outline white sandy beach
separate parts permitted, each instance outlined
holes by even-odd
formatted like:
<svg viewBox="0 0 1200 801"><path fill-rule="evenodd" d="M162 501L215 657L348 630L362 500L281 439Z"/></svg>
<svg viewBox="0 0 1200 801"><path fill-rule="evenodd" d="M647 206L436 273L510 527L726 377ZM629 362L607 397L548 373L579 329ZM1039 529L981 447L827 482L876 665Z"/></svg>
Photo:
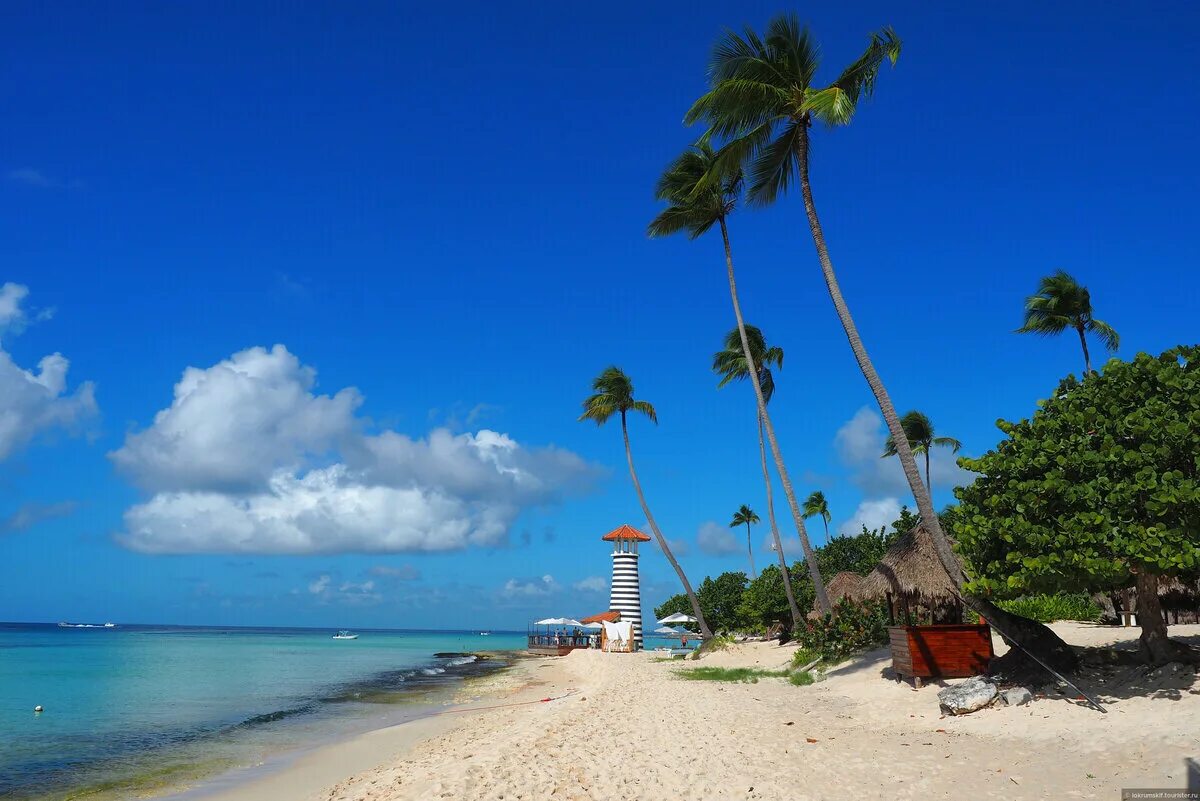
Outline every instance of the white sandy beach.
<svg viewBox="0 0 1200 801"><path fill-rule="evenodd" d="M1194 671L1154 675L1131 686L1119 682L1128 670L1098 689L1108 715L1062 697L1041 698L1023 707L992 707L961 718L939 715L935 683L919 691L891 680L888 655L882 650L832 671L826 681L801 688L773 678L749 684L684 681L672 674L686 663L656 661L652 653L621 655L584 651L561 658L532 659L472 690L481 696L471 706L519 705L459 712L374 733L306 755L278 773L211 797L216 801L391 801L444 798L458 801L510 799L667 799L1118 798L1121 787L1185 787L1189 760L1200 757L1200 687ZM756 642L685 665L781 667L789 661L793 648ZM1132 644L1139 630L1061 623L1053 627L1074 645ZM1200 626L1175 626L1171 636L1200 640Z"/></svg>

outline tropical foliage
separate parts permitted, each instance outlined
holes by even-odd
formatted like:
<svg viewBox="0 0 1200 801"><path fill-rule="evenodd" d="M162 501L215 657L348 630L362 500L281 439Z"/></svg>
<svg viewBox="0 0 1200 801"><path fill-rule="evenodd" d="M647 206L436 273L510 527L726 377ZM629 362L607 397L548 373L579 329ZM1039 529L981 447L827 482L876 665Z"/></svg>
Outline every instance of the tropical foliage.
<svg viewBox="0 0 1200 801"><path fill-rule="evenodd" d="M815 517L820 517L824 525L827 543L829 539L829 523L832 518L827 501L822 491L817 490L811 493L805 501L803 505L803 514L806 520Z"/></svg>
<svg viewBox="0 0 1200 801"><path fill-rule="evenodd" d="M906 413L899 422L913 454L924 456L926 480L926 487L932 492L930 468L930 452L935 447L946 447L957 453L961 448L962 442L951 437L937 437L931 420L921 412L913 410ZM883 458L898 455L896 440L890 434L885 443Z"/></svg>
<svg viewBox="0 0 1200 801"><path fill-rule="evenodd" d="M858 652L883 645L888 641L886 607L881 603L864 603L843 599L836 604L835 613L807 623L797 634L801 646L811 653L817 654L823 662L831 663L839 662Z"/></svg>
<svg viewBox="0 0 1200 801"><path fill-rule="evenodd" d="M746 538L750 569L750 574L752 578L756 575L751 538L751 526L760 522L759 516L748 505L743 504L733 516L728 526L732 528L746 526Z"/></svg>
<svg viewBox="0 0 1200 801"><path fill-rule="evenodd" d="M1101 373L1053 396L1027 421L997 423L1006 439L979 459L963 459L963 466L981 474L971 485L955 491L961 503L955 525L960 549L971 568L970 590L1009 599L1023 594L1105 590L1137 582L1143 649L1156 662L1171 654L1157 600L1157 575L1191 573L1200 569L1200 372L1200 347L1178 347L1157 357L1139 353L1132 362L1110 361Z"/></svg>
<svg viewBox="0 0 1200 801"><path fill-rule="evenodd" d="M1119 346L1119 335L1109 324L1094 318L1089 291L1065 271L1059 270L1053 274L1042 278L1037 293L1026 299L1024 323L1017 333L1031 333L1043 336L1054 336L1069 330L1075 331L1079 338L1085 363L1084 376L1092 372L1087 340L1088 333L1094 335L1109 352L1115 352Z"/></svg>
<svg viewBox="0 0 1200 801"><path fill-rule="evenodd" d="M999 606L1008 611L1039 622L1046 623L1063 620L1074 621L1099 622L1104 611L1085 593L1059 593L1024 596L1016 599L999 602Z"/></svg>

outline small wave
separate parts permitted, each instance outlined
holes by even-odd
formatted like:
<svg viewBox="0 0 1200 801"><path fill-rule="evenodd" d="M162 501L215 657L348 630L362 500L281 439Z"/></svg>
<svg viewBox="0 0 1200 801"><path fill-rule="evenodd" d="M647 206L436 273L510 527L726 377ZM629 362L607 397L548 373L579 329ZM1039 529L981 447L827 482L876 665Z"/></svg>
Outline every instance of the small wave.
<svg viewBox="0 0 1200 801"><path fill-rule="evenodd" d="M466 656L458 657L447 660L446 665L451 667L455 667L460 665L471 664L479 660L475 655L468 655Z"/></svg>
<svg viewBox="0 0 1200 801"><path fill-rule="evenodd" d="M435 667L437 668L424 668L420 670L421 674L428 676L433 676L445 673L445 668Z"/></svg>
<svg viewBox="0 0 1200 801"><path fill-rule="evenodd" d="M309 714L315 710L314 704L307 704L305 705L283 710L279 710L250 717L236 725L240 728L247 728L271 723L300 715Z"/></svg>

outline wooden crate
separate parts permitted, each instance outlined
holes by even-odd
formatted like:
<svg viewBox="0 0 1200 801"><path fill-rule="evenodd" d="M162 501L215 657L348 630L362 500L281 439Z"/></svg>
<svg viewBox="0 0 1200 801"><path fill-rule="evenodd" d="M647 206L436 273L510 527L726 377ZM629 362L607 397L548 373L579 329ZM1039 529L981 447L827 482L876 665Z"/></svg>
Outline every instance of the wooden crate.
<svg viewBox="0 0 1200 801"><path fill-rule="evenodd" d="M993 655L990 627L986 625L948 624L947 625L901 626L889 627L889 634L894 671L898 679L911 678L919 688L923 678L946 678L975 676L985 672Z"/></svg>

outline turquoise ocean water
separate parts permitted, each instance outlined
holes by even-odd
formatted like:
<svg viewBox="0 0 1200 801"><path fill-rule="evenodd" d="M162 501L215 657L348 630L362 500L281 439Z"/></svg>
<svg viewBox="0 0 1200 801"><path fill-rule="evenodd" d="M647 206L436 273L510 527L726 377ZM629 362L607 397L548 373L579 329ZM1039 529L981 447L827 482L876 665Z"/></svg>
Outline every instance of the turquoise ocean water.
<svg viewBox="0 0 1200 801"><path fill-rule="evenodd" d="M119 626L114 629L68 629L42 624L0 624L0 799L107 799L142 797L191 785L232 769L254 765L274 755L427 714L461 687L463 681L503 665L504 658L484 660L434 655L524 648L524 634L430 631L358 631L359 640L333 641L331 630Z"/></svg>

